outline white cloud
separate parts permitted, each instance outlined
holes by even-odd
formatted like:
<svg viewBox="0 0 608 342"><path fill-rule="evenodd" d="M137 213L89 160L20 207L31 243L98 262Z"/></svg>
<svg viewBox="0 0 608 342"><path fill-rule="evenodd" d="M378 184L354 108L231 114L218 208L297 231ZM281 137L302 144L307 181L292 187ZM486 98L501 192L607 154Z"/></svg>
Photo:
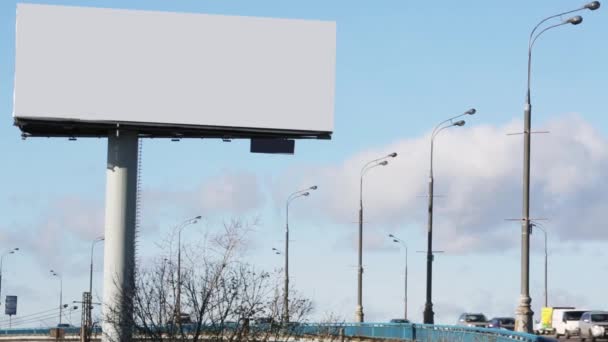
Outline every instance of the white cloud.
<svg viewBox="0 0 608 342"><path fill-rule="evenodd" d="M23 252L33 255L43 269L57 267L62 264L74 272L87 265L86 258L74 258L75 253L87 252L92 240L104 234L105 206L103 198L93 198L77 195L63 195L47 202L41 201L32 206L34 222L16 224L13 230L4 229L0 237L5 245L20 247ZM143 220L141 230L148 234L159 229L159 225L165 215L172 217L180 216L179 212L184 210L188 214L195 212L202 215L226 214L237 217L247 212L260 208L263 202L260 187L254 174L242 172L225 172L208 180L191 191L144 190L142 194L142 216ZM28 197L14 197L13 205L21 205Z"/></svg>
<svg viewBox="0 0 608 342"><path fill-rule="evenodd" d="M435 194L434 227L436 243L453 253L469 251L492 251L501 248L518 246L519 222L506 222L506 218L521 218L522 185L523 135L507 136L506 133L522 131L521 121L514 121L498 127L480 124L471 127L455 128L444 131L435 141ZM562 239L589 240L608 238L608 229L601 229L603 220L602 214L608 210L608 183L601 176L608 173L608 148L605 138L580 116L572 114L557 117L545 124L534 126L550 130L551 134L533 134L532 146L531 217L536 218L549 218L545 225ZM366 162L395 151L400 155L390 161L389 166L372 169L364 178L364 196L365 220L387 225L410 224L425 230L429 159L429 135L402 140L389 145L362 152L337 165L313 168L305 171L301 174L302 183L319 184L314 205L322 208L328 219L336 224L357 221L360 169Z"/></svg>

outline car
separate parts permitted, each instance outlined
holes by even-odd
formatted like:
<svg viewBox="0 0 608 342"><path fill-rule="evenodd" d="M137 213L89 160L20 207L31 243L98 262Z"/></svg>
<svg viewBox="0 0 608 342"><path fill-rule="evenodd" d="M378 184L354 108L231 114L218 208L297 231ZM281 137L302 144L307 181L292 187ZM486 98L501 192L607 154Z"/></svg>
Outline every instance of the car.
<svg viewBox="0 0 608 342"><path fill-rule="evenodd" d="M274 322L274 319L271 317L259 317L261 318L257 318L256 321L257 324L270 324Z"/></svg>
<svg viewBox="0 0 608 342"><path fill-rule="evenodd" d="M589 340L593 342L598 338L604 338L608 337L608 311L589 311L582 314L579 325L580 333L580 337L582 341Z"/></svg>
<svg viewBox="0 0 608 342"><path fill-rule="evenodd" d="M488 322L487 327L490 328L503 329L510 330L514 330L515 321L514 318L510 317L494 317Z"/></svg>
<svg viewBox="0 0 608 342"><path fill-rule="evenodd" d="M390 322L391 323L408 324L411 323L408 319L398 318L394 318L396 319L391 319Z"/></svg>
<svg viewBox="0 0 608 342"><path fill-rule="evenodd" d="M462 314L461 314L458 320L457 325L470 327L474 327L483 328L487 326L487 321L486 316L482 313L464 313Z"/></svg>
<svg viewBox="0 0 608 342"><path fill-rule="evenodd" d="M554 320L552 324L557 338L563 336L568 339L572 336L579 335L580 329L580 319L583 314L590 310L584 310L579 309L575 310L570 310L564 311L558 321Z"/></svg>
<svg viewBox="0 0 608 342"><path fill-rule="evenodd" d="M59 323L61 324L57 324L57 328L70 328L71 326L70 324L64 323Z"/></svg>

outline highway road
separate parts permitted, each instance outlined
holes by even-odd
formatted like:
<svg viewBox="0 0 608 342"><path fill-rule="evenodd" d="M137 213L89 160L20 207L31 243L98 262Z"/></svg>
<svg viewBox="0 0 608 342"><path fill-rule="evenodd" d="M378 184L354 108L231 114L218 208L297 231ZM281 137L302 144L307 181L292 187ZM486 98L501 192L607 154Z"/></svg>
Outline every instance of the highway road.
<svg viewBox="0 0 608 342"><path fill-rule="evenodd" d="M578 337L572 337L568 339L566 339L562 337L561 337L555 341L566 342L581 342L581 339ZM544 336L556 339L555 335L542 335ZM596 341L608 341L608 339L596 339ZM586 342L589 340L587 338Z"/></svg>

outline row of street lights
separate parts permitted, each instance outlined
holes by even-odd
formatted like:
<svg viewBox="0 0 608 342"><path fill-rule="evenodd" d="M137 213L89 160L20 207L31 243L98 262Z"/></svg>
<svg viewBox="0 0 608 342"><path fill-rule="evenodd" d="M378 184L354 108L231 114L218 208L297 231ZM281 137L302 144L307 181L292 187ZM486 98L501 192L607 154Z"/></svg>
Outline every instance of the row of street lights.
<svg viewBox="0 0 608 342"><path fill-rule="evenodd" d="M89 285L89 294L91 299L91 303L88 303L88 317L91 317L92 313L92 281L94 264L93 261L94 252L94 248L96 244L105 240L103 236L101 236L93 240L91 244L90 262ZM62 274L55 270L51 269L50 272L51 276L59 278L60 291L59 292L59 323L57 324L62 324L63 308L68 306L63 304L63 279Z"/></svg>
<svg viewBox="0 0 608 342"><path fill-rule="evenodd" d="M523 332L533 332L532 317L533 313L530 308L531 299L529 295L529 236L532 226L529 214L530 176L530 154L531 112L530 82L531 76L531 54L535 41L547 30L567 24L577 25L583 22L582 16L573 16L556 24L543 28L538 34L534 34L542 24L551 19L582 10L597 10L600 6L599 1L592 1L579 8L561 13L545 18L536 25L530 34L528 49L528 65L526 103L524 109L524 156L522 238L522 260L521 291L520 302L516 312L516 323L515 330ZM434 185L433 160L434 140L441 131L451 127L464 126L465 120L453 121L462 116L476 114L476 109L471 109L459 115L442 122L435 127L431 135L430 167L429 178L427 248L426 291L426 299L423 317L423 322L427 324L434 324L434 316L432 298L432 268L433 256L432 243L433 221L433 189ZM361 289L363 268L361 263L363 208L361 195L360 197L359 230L359 257L358 280L358 300L355 315L357 322L363 322L364 318ZM543 228L545 235L545 288L544 293L546 307L548 305L547 290L547 259L546 232ZM379 159L366 164L361 173L361 190L362 188L362 178L367 169L368 165L373 164L373 166L387 165L387 161ZM407 316L407 298L406 300L406 318ZM395 242L402 241L394 238Z"/></svg>
<svg viewBox="0 0 608 342"><path fill-rule="evenodd" d="M533 45L541 34L552 28L568 24L577 25L581 23L583 19L579 16L575 16L541 30L538 34L534 34L541 24L548 20L585 9L595 10L600 7L599 1L593 1L577 9L548 17L535 26L530 35L528 54L528 72L526 102L524 113L524 175L523 184L524 192L522 225L522 289L520 303L516 315L516 331L532 332L532 311L530 310L529 283L529 234L531 227L529 213L530 153L531 107L530 93L531 53ZM432 246L433 226L433 210L434 188L433 160L434 144L435 139L443 130L453 127L461 127L465 125L465 120L455 120L463 116L476 114L476 110L472 108L465 112L441 122L432 130L430 146L430 161L428 191L428 209L426 275L426 294L423 320L424 324L434 324L434 316L432 300L432 265L434 258ZM357 305L355 311L355 318L357 322L364 322L364 315L362 299L363 266L362 262L363 218L363 177L371 168L388 165L388 159L397 157L397 153L392 153L386 156L373 160L364 165L360 174L360 196L358 254ZM284 314L284 321L289 320L288 307L288 286L289 282L288 269L289 234L288 211L291 200L309 195L309 190L318 188L314 186L309 189L298 191L290 195L287 200L286 213L285 266ZM403 244L406 252L404 315L407 319L407 246L404 241L391 234L394 242ZM547 294L547 262L546 231L542 230L545 234L545 307L548 303ZM276 254L282 254L277 249L273 248Z"/></svg>
<svg viewBox="0 0 608 342"><path fill-rule="evenodd" d="M59 278L60 287L59 300L59 325L62 321L62 313L64 307L63 302L62 293L63 295L63 286L62 275L58 272L54 270L50 270L51 276ZM94 248L95 244L104 240L104 237L99 237L92 241L91 250L90 268L89 287L89 293L93 294L92 293L92 285L93 263L93 256ZM0 299L1 297L2 279L4 260L5 257L19 251L19 248L13 248L0 256ZM91 310L93 306L89 305L89 317L91 317ZM0 304L1 306L1 299Z"/></svg>

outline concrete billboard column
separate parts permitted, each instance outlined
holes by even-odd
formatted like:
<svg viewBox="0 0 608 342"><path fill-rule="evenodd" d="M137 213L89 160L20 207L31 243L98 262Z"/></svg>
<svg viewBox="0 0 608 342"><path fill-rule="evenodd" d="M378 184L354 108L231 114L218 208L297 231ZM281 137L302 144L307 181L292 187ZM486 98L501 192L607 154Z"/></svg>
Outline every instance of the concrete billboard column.
<svg viewBox="0 0 608 342"><path fill-rule="evenodd" d="M103 341L112 342L130 341L132 329L132 295L134 288L135 256L136 207L137 195L138 137L137 132L120 132L109 134L108 141L108 148L106 178L105 236L104 257L103 310Z"/></svg>

